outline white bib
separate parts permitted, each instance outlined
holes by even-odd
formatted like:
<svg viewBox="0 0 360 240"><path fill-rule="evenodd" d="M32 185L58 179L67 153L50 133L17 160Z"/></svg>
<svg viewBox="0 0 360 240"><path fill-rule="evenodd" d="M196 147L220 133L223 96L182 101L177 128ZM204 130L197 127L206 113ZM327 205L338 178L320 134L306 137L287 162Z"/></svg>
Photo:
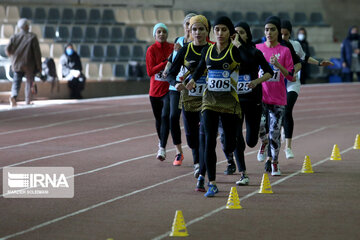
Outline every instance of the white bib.
<svg viewBox="0 0 360 240"><path fill-rule="evenodd" d="M209 91L222 92L227 92L231 91L231 84L230 71L228 70L209 70L208 73L208 85L207 87Z"/></svg>
<svg viewBox="0 0 360 240"><path fill-rule="evenodd" d="M188 95L191 96L202 96L204 91L206 87L206 76L202 76L201 78L196 81L196 86L192 90L188 91ZM191 79L191 76L189 76L189 79Z"/></svg>
<svg viewBox="0 0 360 240"><path fill-rule="evenodd" d="M245 94L253 91L252 90L252 89L248 87L249 83L251 82L251 78L250 75L239 75L237 86L237 93L240 94Z"/></svg>

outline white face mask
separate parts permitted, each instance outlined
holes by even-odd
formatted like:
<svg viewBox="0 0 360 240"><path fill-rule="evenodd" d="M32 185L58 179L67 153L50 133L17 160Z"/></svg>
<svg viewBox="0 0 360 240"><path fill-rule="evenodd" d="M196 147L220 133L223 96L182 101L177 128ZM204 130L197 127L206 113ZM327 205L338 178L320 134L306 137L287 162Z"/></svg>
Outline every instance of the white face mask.
<svg viewBox="0 0 360 240"><path fill-rule="evenodd" d="M305 35L303 34L298 34L298 40L303 41L305 39Z"/></svg>

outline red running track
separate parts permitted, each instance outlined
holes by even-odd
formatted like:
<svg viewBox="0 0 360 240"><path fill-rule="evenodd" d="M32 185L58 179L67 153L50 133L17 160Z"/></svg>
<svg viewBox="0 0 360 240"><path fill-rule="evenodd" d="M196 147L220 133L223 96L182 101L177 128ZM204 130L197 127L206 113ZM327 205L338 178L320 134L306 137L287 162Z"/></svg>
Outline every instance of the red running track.
<svg viewBox="0 0 360 240"><path fill-rule="evenodd" d="M274 194L258 194L264 165L255 159L259 145L252 149L246 148L246 161L251 185L237 188L243 210L229 210L225 209L230 190L239 178L238 174L231 176L222 175L227 165L218 143L217 181L220 192L212 199L205 198L202 193L194 192L196 181L193 176L191 152L187 146L183 135L185 161L181 167L171 166L175 152L170 137L167 152L167 161L161 162L155 159L158 141L155 131L155 125L149 101L147 96L139 96L83 100L70 103L34 107L0 111L0 145L1 169L7 166L36 167L69 166L74 168L75 196L69 199L28 199L0 198L0 239L67 239L115 239L161 239L168 238L176 210L182 210L190 239L359 239L360 210L359 206L360 192L360 150L352 149L356 134L360 134L360 84L327 84L303 86L294 110L295 127L293 141L294 159L286 160L282 150L279 159L283 175L279 177L269 177ZM305 155L309 154L315 174L300 174ZM328 161L334 144L338 144L343 161Z"/></svg>

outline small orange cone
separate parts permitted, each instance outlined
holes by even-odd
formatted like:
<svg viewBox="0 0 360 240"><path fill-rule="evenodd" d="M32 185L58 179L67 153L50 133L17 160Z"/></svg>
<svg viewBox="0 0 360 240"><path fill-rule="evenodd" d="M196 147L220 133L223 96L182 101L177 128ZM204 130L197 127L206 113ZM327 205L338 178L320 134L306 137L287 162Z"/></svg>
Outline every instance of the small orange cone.
<svg viewBox="0 0 360 240"><path fill-rule="evenodd" d="M175 216L172 227L172 230L169 236L174 237L184 237L189 236L188 231L187 233L186 225L184 220L183 215L181 210L177 210Z"/></svg>
<svg viewBox="0 0 360 240"><path fill-rule="evenodd" d="M335 144L333 148L332 153L330 159L331 160L342 160L341 157L339 149L337 144Z"/></svg>
<svg viewBox="0 0 360 240"><path fill-rule="evenodd" d="M261 184L260 189L258 193L267 193L271 194L273 193L267 173L264 173L263 175Z"/></svg>
<svg viewBox="0 0 360 240"><path fill-rule="evenodd" d="M314 173L313 169L312 168L311 161L309 157L310 156L305 156L304 162L303 165L301 172L304 173Z"/></svg>
<svg viewBox="0 0 360 240"><path fill-rule="evenodd" d="M237 187L231 187L231 189L228 200L226 206L227 209L242 209L242 205L241 207L240 202L236 188Z"/></svg>
<svg viewBox="0 0 360 240"><path fill-rule="evenodd" d="M360 149L360 134L357 134L356 137L353 149Z"/></svg>

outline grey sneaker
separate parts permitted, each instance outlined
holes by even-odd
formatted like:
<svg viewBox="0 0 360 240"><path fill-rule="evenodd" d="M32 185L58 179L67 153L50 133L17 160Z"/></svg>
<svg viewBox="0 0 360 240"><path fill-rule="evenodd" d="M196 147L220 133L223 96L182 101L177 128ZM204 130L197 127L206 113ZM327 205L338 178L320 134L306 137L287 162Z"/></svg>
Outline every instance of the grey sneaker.
<svg viewBox="0 0 360 240"><path fill-rule="evenodd" d="M235 183L240 186L245 186L249 184L249 179L247 175L248 174L245 174L241 176L240 180Z"/></svg>

